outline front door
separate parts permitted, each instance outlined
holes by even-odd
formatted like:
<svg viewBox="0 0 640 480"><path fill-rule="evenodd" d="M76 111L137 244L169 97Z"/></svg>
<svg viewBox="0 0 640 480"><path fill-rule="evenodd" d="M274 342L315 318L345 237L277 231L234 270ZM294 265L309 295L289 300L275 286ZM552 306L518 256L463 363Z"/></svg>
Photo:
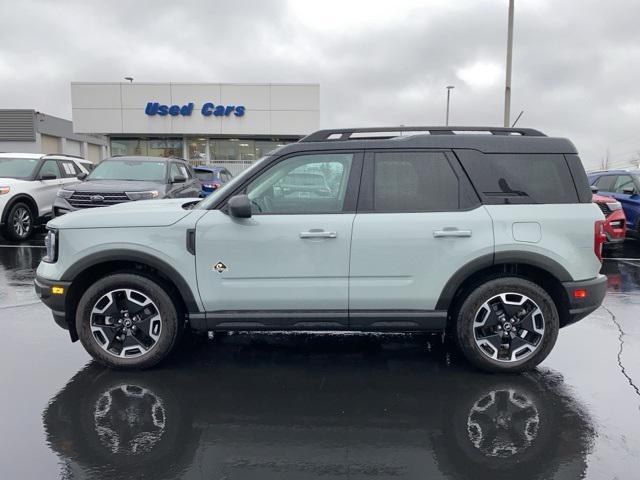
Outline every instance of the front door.
<svg viewBox="0 0 640 480"><path fill-rule="evenodd" d="M230 323L243 323L253 327L278 328L341 328L347 325L349 256L356 195L362 159L358 152L298 154L279 161L258 174L236 193L246 193L251 201L253 210L251 219L232 218L222 210L211 210L198 221L196 228L196 259L199 291L209 318L218 319L218 327Z"/></svg>
<svg viewBox="0 0 640 480"><path fill-rule="evenodd" d="M52 160L45 160L41 166L40 170L36 176L36 182L38 182L37 195L34 196L37 200L39 212L39 216L47 215L51 213L53 204L55 200L58 191L62 185L62 179L57 160L50 159ZM55 179L41 180L43 175L55 176Z"/></svg>
<svg viewBox="0 0 640 480"><path fill-rule="evenodd" d="M443 328L446 312L438 311L437 303L447 281L468 262L481 257L492 259L494 245L492 222L485 208L481 206L467 179L451 153L427 151L369 152L365 161L357 215L353 225L349 303L351 327L357 329L380 329L389 328L422 329Z"/></svg>

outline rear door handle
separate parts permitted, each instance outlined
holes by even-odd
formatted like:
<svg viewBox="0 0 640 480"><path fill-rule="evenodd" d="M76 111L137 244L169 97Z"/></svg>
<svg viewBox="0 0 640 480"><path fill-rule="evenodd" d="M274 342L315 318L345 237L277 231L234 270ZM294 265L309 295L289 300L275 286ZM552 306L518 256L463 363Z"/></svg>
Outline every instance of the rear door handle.
<svg viewBox="0 0 640 480"><path fill-rule="evenodd" d="M301 239L320 238L336 238L338 233L330 231L326 231L319 229L313 229L304 232L300 232L299 236Z"/></svg>
<svg viewBox="0 0 640 480"><path fill-rule="evenodd" d="M472 237L472 230L460 230L456 228L445 228L441 230L434 230L433 233L434 238L455 237L461 238L464 237Z"/></svg>

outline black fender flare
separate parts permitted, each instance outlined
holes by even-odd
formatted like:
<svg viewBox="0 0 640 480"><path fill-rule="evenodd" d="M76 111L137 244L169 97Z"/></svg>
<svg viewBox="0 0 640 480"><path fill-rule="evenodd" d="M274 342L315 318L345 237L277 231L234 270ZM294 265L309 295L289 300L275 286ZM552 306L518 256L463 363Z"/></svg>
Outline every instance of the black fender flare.
<svg viewBox="0 0 640 480"><path fill-rule="evenodd" d="M107 263L115 261L129 261L135 263L142 264L157 270L174 283L178 290L185 304L189 313L194 313L201 312L189 284L179 272L164 261L152 255L138 251L123 249L113 249L93 254L79 260L73 264L65 271L60 280L72 282L80 274L90 268L99 264Z"/></svg>
<svg viewBox="0 0 640 480"><path fill-rule="evenodd" d="M435 308L437 310L448 310L456 293L465 280L480 271L488 267L504 264L520 264L527 265L538 268L545 271L554 277L560 282L565 282L573 280L570 274L564 267L554 260L541 254L525 251L506 251L483 255L469 262L456 271L446 283L440 295Z"/></svg>

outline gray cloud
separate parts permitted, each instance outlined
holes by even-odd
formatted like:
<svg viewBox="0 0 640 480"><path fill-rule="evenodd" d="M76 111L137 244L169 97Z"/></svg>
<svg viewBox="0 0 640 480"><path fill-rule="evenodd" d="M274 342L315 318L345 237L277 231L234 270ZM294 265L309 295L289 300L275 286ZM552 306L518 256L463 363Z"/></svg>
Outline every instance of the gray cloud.
<svg viewBox="0 0 640 480"><path fill-rule="evenodd" d="M35 109L70 118L70 81L119 81L128 74L142 81L320 82L322 126L414 124L440 124L444 122L445 85L454 84L451 119L454 124L502 124L506 27L506 0L408 2L376 2L326 1L319 5L278 1L197 1L171 2L151 1L24 1L4 3L0 26L0 106ZM608 146L613 153L640 151L640 135L636 130L640 115L640 96L636 79L640 70L640 37L636 34L640 4L634 1L603 2L579 0L561 2L516 0L516 16L512 113L526 110L520 124L572 138L582 153L586 166L597 166ZM308 16L303 8L315 9Z"/></svg>

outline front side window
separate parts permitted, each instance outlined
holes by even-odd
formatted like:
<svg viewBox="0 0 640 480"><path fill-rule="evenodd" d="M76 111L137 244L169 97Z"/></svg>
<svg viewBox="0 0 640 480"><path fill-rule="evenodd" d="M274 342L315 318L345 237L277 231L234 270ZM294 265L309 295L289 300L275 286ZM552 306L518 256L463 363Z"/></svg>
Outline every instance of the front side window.
<svg viewBox="0 0 640 480"><path fill-rule="evenodd" d="M148 181L161 183L165 183L166 173L166 162L144 161L119 159L117 160L109 160L101 162L89 175L87 180L127 180Z"/></svg>
<svg viewBox="0 0 640 480"><path fill-rule="evenodd" d="M305 214L338 213L342 211L353 158L351 153L333 153L331 154L316 154L291 157L276 164L250 183L245 191L251 201L254 214Z"/></svg>
<svg viewBox="0 0 640 480"><path fill-rule="evenodd" d="M624 193L624 190L632 189L635 190L635 184L632 177L629 175L619 175L617 179L613 188L613 191L617 193Z"/></svg>
<svg viewBox="0 0 640 480"><path fill-rule="evenodd" d="M56 160L46 160L43 164L40 170L40 176L47 175L53 175L56 179L60 177L60 171Z"/></svg>
<svg viewBox="0 0 640 480"><path fill-rule="evenodd" d="M593 184L598 187L599 190L604 191L609 191L609 192L613 191L614 185L617 177L609 175L605 175L598 178Z"/></svg>
<svg viewBox="0 0 640 480"><path fill-rule="evenodd" d="M416 212L439 211L453 211L459 209L459 181L444 154L439 152L395 152L391 153L376 153L374 161L373 212Z"/></svg>
<svg viewBox="0 0 640 480"><path fill-rule="evenodd" d="M19 158L0 158L0 178L4 178L27 179L31 177L39 159Z"/></svg>

